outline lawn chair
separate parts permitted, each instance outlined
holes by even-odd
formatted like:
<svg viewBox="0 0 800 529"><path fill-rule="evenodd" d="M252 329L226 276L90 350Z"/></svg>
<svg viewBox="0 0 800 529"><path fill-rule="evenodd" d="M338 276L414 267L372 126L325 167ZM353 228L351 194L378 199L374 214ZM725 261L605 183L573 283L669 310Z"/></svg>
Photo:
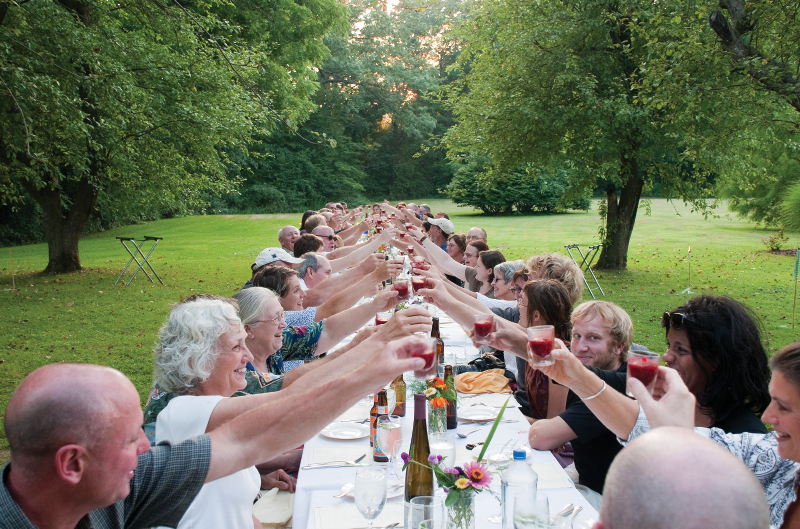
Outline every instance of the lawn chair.
<svg viewBox="0 0 800 529"><path fill-rule="evenodd" d="M605 295L596 277L593 272L591 267L602 245L601 244L589 246L585 256L578 244L571 244L565 246L569 255L575 264L583 271L584 275L583 279L586 286L589 290L594 300L597 299L592 288L586 278L587 272L591 275L597 288L604 297ZM582 259L580 265L573 254L573 250L576 250Z"/></svg>

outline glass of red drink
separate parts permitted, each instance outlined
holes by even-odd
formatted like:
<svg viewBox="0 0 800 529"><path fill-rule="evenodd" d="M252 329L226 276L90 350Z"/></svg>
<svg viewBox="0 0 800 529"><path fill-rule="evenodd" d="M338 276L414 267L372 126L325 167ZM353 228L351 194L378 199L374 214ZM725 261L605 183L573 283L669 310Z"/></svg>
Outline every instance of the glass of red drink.
<svg viewBox="0 0 800 529"><path fill-rule="evenodd" d="M541 326L527 327L529 359L531 365L536 367L553 365L555 361L551 355L554 344L554 328L551 324Z"/></svg>
<svg viewBox="0 0 800 529"><path fill-rule="evenodd" d="M409 256L412 256L414 253L414 247L409 245L410 246L407 246L406 250Z"/></svg>
<svg viewBox="0 0 800 529"><path fill-rule="evenodd" d="M437 363L436 346L436 340L424 334L414 334L414 340L410 342L408 346L412 357L420 357L424 359L426 363L422 369L418 371L414 371L414 375L417 380L431 380L436 376L438 367Z"/></svg>
<svg viewBox="0 0 800 529"><path fill-rule="evenodd" d="M628 355L627 376L630 380L631 377L639 379L645 386L652 396L655 387L660 359L660 354L648 351L629 351ZM629 396L633 396L627 388L626 392Z"/></svg>
<svg viewBox="0 0 800 529"><path fill-rule="evenodd" d="M391 316L391 313L387 311L388 312L379 312L376 314L375 321L375 326L384 324L388 322Z"/></svg>
<svg viewBox="0 0 800 529"><path fill-rule="evenodd" d="M392 285L392 289L398 292L399 297L398 301L401 302L406 301L410 298L409 291L409 283L405 280L396 280Z"/></svg>
<svg viewBox="0 0 800 529"><path fill-rule="evenodd" d="M425 260L422 256L417 255L412 258L412 262L411 264L412 268L422 268L424 264Z"/></svg>
<svg viewBox="0 0 800 529"><path fill-rule="evenodd" d="M407 229L407 230L412 228L412 224L410 223L404 223L404 228Z"/></svg>
<svg viewBox="0 0 800 529"><path fill-rule="evenodd" d="M418 290L426 288L426 277L416 275L411 277L411 284L413 288L415 294L418 294Z"/></svg>
<svg viewBox="0 0 800 529"><path fill-rule="evenodd" d="M489 340L488 336L492 331L494 320L493 315L483 314L473 315L473 341L478 344L488 344Z"/></svg>

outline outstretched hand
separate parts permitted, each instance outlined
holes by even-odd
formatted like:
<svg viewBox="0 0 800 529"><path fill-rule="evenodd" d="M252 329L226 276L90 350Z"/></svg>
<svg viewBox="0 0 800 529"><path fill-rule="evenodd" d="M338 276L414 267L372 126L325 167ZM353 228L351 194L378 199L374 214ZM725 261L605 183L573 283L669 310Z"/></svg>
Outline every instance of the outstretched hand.
<svg viewBox="0 0 800 529"><path fill-rule="evenodd" d="M668 426L676 426L688 428L694 428L694 423L696 400L694 396L688 389L678 373L673 369L661 366L658 369L658 374L654 393L658 398L658 400L651 396L643 384L637 379L628 378L628 387L631 393L641 406L651 427Z"/></svg>
<svg viewBox="0 0 800 529"><path fill-rule="evenodd" d="M556 362L553 365L536 367L551 379L571 389L575 390L577 386L581 384L586 377L590 373L576 356L571 353L560 339L554 339L554 348L550 354ZM530 348L528 344L527 348L530 359Z"/></svg>

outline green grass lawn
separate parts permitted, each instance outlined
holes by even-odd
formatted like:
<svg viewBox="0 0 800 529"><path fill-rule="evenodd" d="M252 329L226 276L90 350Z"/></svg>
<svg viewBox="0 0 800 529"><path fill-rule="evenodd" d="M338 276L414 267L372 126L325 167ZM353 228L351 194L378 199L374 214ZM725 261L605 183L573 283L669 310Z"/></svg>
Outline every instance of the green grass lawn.
<svg viewBox="0 0 800 529"><path fill-rule="evenodd" d="M233 294L249 277L249 266L264 247L277 245L277 230L285 224L297 224L300 214L284 215L199 216L158 221L122 228L83 238L80 244L81 261L86 270L78 274L43 277L37 274L47 265L47 247L43 244L3 249L0 279L0 321L3 331L0 346L0 409L4 410L11 392L30 371L46 363L65 361L89 362L113 366L129 376L145 400L152 378L152 347L171 304L195 292ZM800 338L800 325L792 330L792 273L794 258L763 253L762 238L772 233L729 216L706 220L682 205L653 200L652 216L639 215L630 247L628 272L598 272L607 299L620 305L631 313L635 327L635 340L657 351L664 351L664 335L659 326L660 314L681 304L692 295L680 294L689 284L686 250L692 245L692 291L731 295L752 307L763 318L767 351L772 351ZM460 232L477 225L486 228L492 247L499 247L510 260L544 252L564 251L564 245L574 242L586 246L597 242L597 212L511 217L487 217L444 200L430 200L432 211L446 211ZM129 288L112 284L129 257L114 236L164 236L150 259L167 285L151 284L141 271ZM792 232L789 245L799 246L800 234ZM0 432L0 449L8 447Z"/></svg>

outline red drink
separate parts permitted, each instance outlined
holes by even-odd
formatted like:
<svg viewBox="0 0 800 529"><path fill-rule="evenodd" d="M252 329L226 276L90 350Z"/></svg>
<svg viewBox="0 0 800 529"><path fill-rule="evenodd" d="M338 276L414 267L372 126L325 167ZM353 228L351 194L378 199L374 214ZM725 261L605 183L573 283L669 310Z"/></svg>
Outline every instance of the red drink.
<svg viewBox="0 0 800 529"><path fill-rule="evenodd" d="M415 256L412 260L411 264L412 268L422 268L424 264L425 260L422 256Z"/></svg>
<svg viewBox="0 0 800 529"><path fill-rule="evenodd" d="M410 223L404 223L405 230L406 228L407 230L412 228L412 224Z"/></svg>
<svg viewBox="0 0 800 529"><path fill-rule="evenodd" d="M484 338L488 336L491 332L493 321L489 320L487 321L479 321L474 323L474 331L477 336Z"/></svg>
<svg viewBox="0 0 800 529"><path fill-rule="evenodd" d="M412 286L415 293L418 293L419 289L424 289L426 286L426 278L422 276L412 276L411 281Z"/></svg>
<svg viewBox="0 0 800 529"><path fill-rule="evenodd" d="M658 366L660 357L657 353L648 352L630 351L628 357L627 376L638 379L642 382L651 394L653 393L658 372Z"/></svg>
<svg viewBox="0 0 800 529"><path fill-rule="evenodd" d="M549 357L553 348L554 341L551 339L536 338L528 341L529 343L534 363L541 363L545 358Z"/></svg>
<svg viewBox="0 0 800 529"><path fill-rule="evenodd" d="M405 281L400 281L393 284L392 288L399 293L399 298L401 301L407 299L409 296L409 284Z"/></svg>
<svg viewBox="0 0 800 529"><path fill-rule="evenodd" d="M382 233L383 228L380 226L376 226L376 232L378 233Z"/></svg>
<svg viewBox="0 0 800 529"><path fill-rule="evenodd" d="M407 248L406 249L409 256L412 256L414 252L414 247L412 246L407 246Z"/></svg>
<svg viewBox="0 0 800 529"><path fill-rule="evenodd" d="M434 378L437 373L436 351L433 339L423 339L409 345L411 356L425 359L425 364L422 370L414 372L415 377L419 380L428 380Z"/></svg>
<svg viewBox="0 0 800 529"><path fill-rule="evenodd" d="M388 323L388 317L380 315L376 315L375 320L375 325L380 325Z"/></svg>

